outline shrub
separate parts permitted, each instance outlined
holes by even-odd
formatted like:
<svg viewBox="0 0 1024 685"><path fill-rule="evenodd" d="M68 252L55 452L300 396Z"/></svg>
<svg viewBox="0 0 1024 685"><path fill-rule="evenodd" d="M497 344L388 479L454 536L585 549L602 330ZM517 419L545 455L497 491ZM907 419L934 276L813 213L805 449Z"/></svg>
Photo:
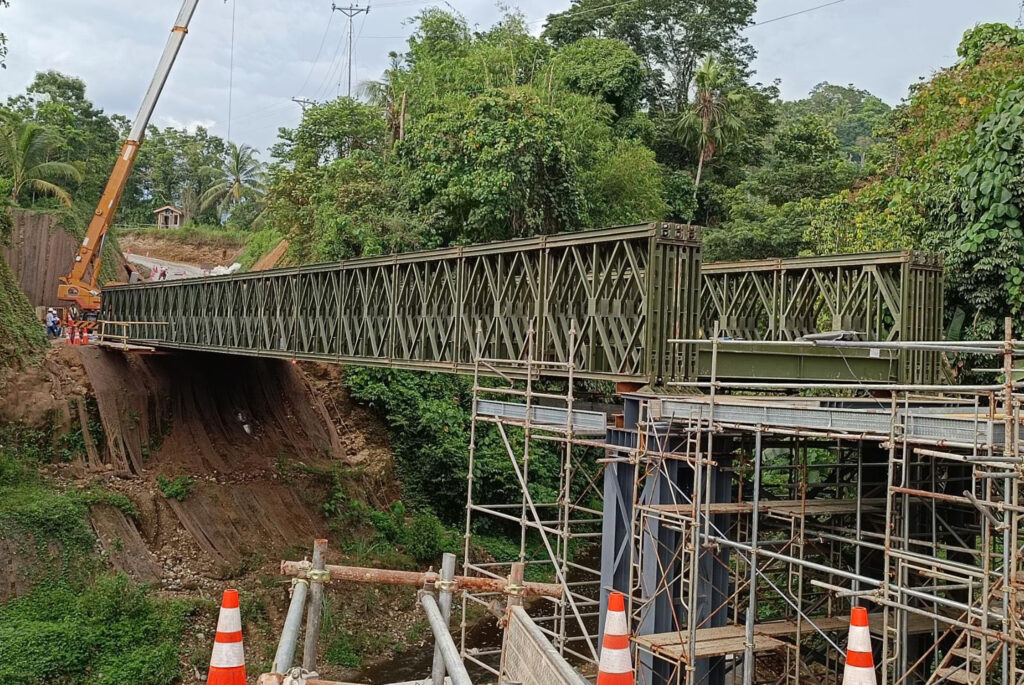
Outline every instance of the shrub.
<svg viewBox="0 0 1024 685"><path fill-rule="evenodd" d="M0 608L0 678L8 682L31 683L82 682L110 685L130 682L139 685L170 685L180 679L178 643L194 606L189 602L161 600L152 596L148 589L132 584L125 576L103 577L95 584L84 589L62 584L40 587L29 594Z"/></svg>
<svg viewBox="0 0 1024 685"><path fill-rule="evenodd" d="M167 479L161 476L157 480L158 486L163 495L169 499L174 499L180 502L184 501L193 490L195 482L195 479L189 476L179 476L172 479Z"/></svg>
<svg viewBox="0 0 1024 685"><path fill-rule="evenodd" d="M422 511L413 516L407 535L407 552L417 561L425 564L436 560L443 550L445 531L443 525L435 514L429 511Z"/></svg>

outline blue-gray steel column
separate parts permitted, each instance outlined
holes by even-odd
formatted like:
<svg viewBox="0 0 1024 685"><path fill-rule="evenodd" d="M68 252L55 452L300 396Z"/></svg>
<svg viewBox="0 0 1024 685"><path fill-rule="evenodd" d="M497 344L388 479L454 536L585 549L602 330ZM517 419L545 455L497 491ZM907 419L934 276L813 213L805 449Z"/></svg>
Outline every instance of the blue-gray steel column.
<svg viewBox="0 0 1024 685"><path fill-rule="evenodd" d="M638 514L634 509L633 500L637 465L623 460L607 464L604 473L604 500L602 545L600 630L602 635L609 590L620 591L647 605L634 629L637 635L675 632L688 623L687 610L677 589L692 569L683 565L677 553L683 543L681 531L655 517L648 517L637 548L633 533ZM726 599L729 595L729 550L700 549L697 579L686 579L697 583L696 625L707 628L727 625ZM685 460L665 458L657 468L645 463L640 468L650 469L641 482L636 502L643 507L681 504L693 494L694 469ZM710 503L726 503L732 501L731 456L732 445L729 439L720 439L711 475ZM628 395L625 399L623 428L609 429L605 444L623 447L622 454L610 449L609 457L624 456L627 451L636 447L641 409L639 400ZM640 651L637 665L638 681L655 685L675 683L676 668L670 663ZM719 657L699 660L695 665L696 682L717 685L725 682L725 659ZM647 445L658 445L658 452L671 453L684 451L686 435L664 433L646 435ZM640 587L629 587L631 554L639 555ZM714 515L711 520L713 528L724 533L729 530L730 516ZM649 460L662 460L663 456L651 454Z"/></svg>

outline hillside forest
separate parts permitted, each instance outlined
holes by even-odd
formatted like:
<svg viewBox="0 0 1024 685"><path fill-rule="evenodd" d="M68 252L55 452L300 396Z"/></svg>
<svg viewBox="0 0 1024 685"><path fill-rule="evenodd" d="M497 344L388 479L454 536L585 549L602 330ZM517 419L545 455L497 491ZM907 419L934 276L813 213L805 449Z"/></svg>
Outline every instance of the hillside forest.
<svg viewBox="0 0 1024 685"><path fill-rule="evenodd" d="M390 54L390 67L375 81L361 84L358 96L317 103L267 151L220 138L204 129L150 128L117 218L121 228L150 224L156 207L177 204L197 230L235 232L260 252L288 239L288 263L296 264L661 220L704 225L704 260L712 261L913 248L940 251L947 265L947 315L965 324L949 334L985 340L999 335L1005 314L1024 324L1024 31L1000 23L966 27L955 61L911 86L895 108L854 84L821 83L800 100L782 100L779 83L760 83L750 66L756 53L743 35L755 11L755 1L669 2L649 0L606 7L604 0L574 0L568 12L550 15L540 36L514 11L489 28L475 31L455 12L428 8L415 17L405 52ZM124 115L104 112L90 101L85 83L72 75L43 70L25 92L0 105L0 204L62 213L70 230L80 230L91 213L130 124ZM463 516L471 386L466 378L389 370L347 369L345 382L353 399L372 408L387 423L406 509L426 512L437 526L456 527ZM475 457L492 476L481 483L485 498L518 488L501 446L484 440ZM531 463L539 489L557 485L557 456L538 449ZM332 502L328 515L349 515L351 503Z"/></svg>

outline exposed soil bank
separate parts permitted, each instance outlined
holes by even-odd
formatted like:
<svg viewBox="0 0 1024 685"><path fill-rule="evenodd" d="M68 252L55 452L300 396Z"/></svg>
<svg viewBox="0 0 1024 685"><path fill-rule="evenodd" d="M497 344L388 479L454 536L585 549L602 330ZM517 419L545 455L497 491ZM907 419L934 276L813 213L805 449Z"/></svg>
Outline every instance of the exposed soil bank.
<svg viewBox="0 0 1024 685"><path fill-rule="evenodd" d="M11 268L32 305L37 306L57 307L62 305L56 298L58 279L69 272L81 241L69 233L61 226L61 218L52 214L31 212L20 210L10 210L14 221L9 245L0 248L0 252ZM118 252L107 249L104 254L109 259L112 255L116 262L111 269L104 269L104 273L117 274L111 277L126 279L123 258Z"/></svg>
<svg viewBox="0 0 1024 685"><path fill-rule="evenodd" d="M241 256L243 247L227 247L187 243L146 233L127 232L119 235L119 243L123 251L160 260L182 263L208 269L218 266L229 266Z"/></svg>
<svg viewBox="0 0 1024 685"><path fill-rule="evenodd" d="M357 530L337 527L324 516L323 503L332 496L385 509L399 496L385 430L370 413L349 403L340 368L204 354L128 355L92 347L68 347L56 342L42 363L0 377L0 423L15 423L52 432L55 445L63 444L61 436L81 432L81 450L41 468L52 488L86 490L97 488L127 496L137 514L102 503L91 507L90 524L97 538L96 554L109 566L172 596L199 597L213 604L226 586L241 588L255 622L246 622L246 643L252 677L269 665L287 607L289 583L277 573L280 559L305 557L315 537L330 537L332 563L373 564L374 542ZM324 676L349 681L357 674L343 667L346 644L357 643L362 663L426 649L427 640L411 589L332 585L328 598L330 620L322 647ZM30 590L34 559L22 542L0 533L0 602ZM193 655L212 639L215 611L199 618L188 651ZM192 664L186 683L203 680L204 664ZM188 484L177 498L168 484L178 481Z"/></svg>

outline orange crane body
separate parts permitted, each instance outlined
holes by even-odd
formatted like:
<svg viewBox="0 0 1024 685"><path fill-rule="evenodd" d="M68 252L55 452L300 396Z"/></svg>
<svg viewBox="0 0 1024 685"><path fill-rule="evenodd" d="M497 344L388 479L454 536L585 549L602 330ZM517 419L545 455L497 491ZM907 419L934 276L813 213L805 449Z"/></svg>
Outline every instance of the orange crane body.
<svg viewBox="0 0 1024 685"><path fill-rule="evenodd" d="M75 304L84 314L100 310L100 292L98 280L103 260L102 253L104 240L110 229L128 179L132 172L141 142L128 140L124 145L89 225L70 272L59 280L57 299Z"/></svg>
<svg viewBox="0 0 1024 685"><path fill-rule="evenodd" d="M87 230L69 273L59 279L58 299L76 305L85 321L96 321L101 305L101 292L98 280L103 260L102 253L105 240L110 230L128 180L133 170L147 127L184 39L199 0L184 0L183 4L153 78L127 140L125 141Z"/></svg>

